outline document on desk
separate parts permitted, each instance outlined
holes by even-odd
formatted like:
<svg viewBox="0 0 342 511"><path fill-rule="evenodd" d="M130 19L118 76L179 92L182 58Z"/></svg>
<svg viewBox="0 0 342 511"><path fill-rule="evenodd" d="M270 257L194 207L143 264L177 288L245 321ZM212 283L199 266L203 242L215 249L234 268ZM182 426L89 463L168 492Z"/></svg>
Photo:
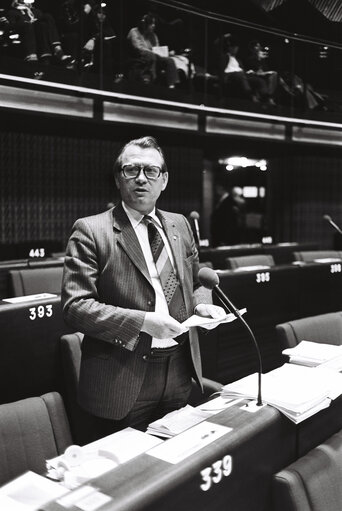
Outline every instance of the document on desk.
<svg viewBox="0 0 342 511"><path fill-rule="evenodd" d="M342 370L342 345L335 345L302 340L299 344L292 348L288 348L282 351L283 354L289 356L290 363L292 363L314 367L324 363L332 362L332 367L338 368L338 370ZM339 361L341 365L339 367Z"/></svg>
<svg viewBox="0 0 342 511"><path fill-rule="evenodd" d="M19 303L23 303L31 301L36 301L36 300L53 298L58 296L57 294L47 293L38 293L40 294L27 295L18 297L8 298L1 300L3 301L14 304Z"/></svg>
<svg viewBox="0 0 342 511"><path fill-rule="evenodd" d="M232 428L204 421L172 438L153 448L146 453L149 455L173 464L177 464L192 455L219 438L232 431Z"/></svg>
<svg viewBox="0 0 342 511"><path fill-rule="evenodd" d="M315 368L292 364L284 364L284 365L267 373L262 375L262 398L265 403L273 406L283 413L291 420L296 423L301 422L320 410L329 406L332 400L342 394L342 374L328 368L314 367ZM224 386L221 393L222 397L243 397L252 399L256 399L258 384L258 374L254 373L237 381Z"/></svg>
<svg viewBox="0 0 342 511"><path fill-rule="evenodd" d="M230 313L221 319L204 317L196 315L197 314L193 315L181 324L187 328L192 327L200 326L199 327L213 324L217 323L218 325L222 323L228 323L233 321L237 318L234 314ZM239 310L239 313L242 315L246 313L248 309L244 308Z"/></svg>
<svg viewBox="0 0 342 511"><path fill-rule="evenodd" d="M178 410L176 410L167 414L163 417L149 424L147 429L147 433L157 435L161 437L170 438L186 430L203 421L212 414L203 410L195 408L190 405L188 405Z"/></svg>
<svg viewBox="0 0 342 511"><path fill-rule="evenodd" d="M55 482L49 480L31 471L28 471L0 488L0 504L3 504L0 508L5 511L35 511L41 508L44 504L65 494L69 491L64 487Z"/></svg>

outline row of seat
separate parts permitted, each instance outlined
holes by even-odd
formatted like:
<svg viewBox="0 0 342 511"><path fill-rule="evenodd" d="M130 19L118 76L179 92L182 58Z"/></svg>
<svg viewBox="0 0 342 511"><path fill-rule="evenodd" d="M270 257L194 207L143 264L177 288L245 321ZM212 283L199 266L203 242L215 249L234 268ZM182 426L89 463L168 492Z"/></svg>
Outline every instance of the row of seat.
<svg viewBox="0 0 342 511"><path fill-rule="evenodd" d="M256 254L254 255L249 255L226 258L226 265L228 269L235 269L243 267L254 266L258 265L271 267L275 266L274 256L267 254ZM327 259L342 260L342 251L330 250L322 250L320 251L297 251L293 252L293 257L294 261L299 261L307 263L315 261L319 259Z"/></svg>
<svg viewBox="0 0 342 511"><path fill-rule="evenodd" d="M60 294L63 271L62 265L57 267L35 268L10 270L9 274L10 278L10 288L12 292L12 296L21 296L40 293L42 292L55 293ZM226 264L228 269L236 269L244 267L260 266L271 267L275 266L275 262L273 256L268 254L256 254L254 255L249 255L226 258ZM295 261L310 262L320 259L338 259L342 260L342 251L301 251L299 252L294 252L294 257ZM206 266L213 267L212 263L209 261L200 264Z"/></svg>

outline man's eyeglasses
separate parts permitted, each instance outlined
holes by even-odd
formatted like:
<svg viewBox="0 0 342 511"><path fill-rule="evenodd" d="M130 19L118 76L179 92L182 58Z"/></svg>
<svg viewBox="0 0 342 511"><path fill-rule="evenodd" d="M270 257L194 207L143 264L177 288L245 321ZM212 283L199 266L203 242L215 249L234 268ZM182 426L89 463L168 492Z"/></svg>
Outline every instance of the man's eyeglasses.
<svg viewBox="0 0 342 511"><path fill-rule="evenodd" d="M127 164L122 166L121 170L125 178L130 179L137 178L142 170L143 170L145 177L150 180L157 180L163 170L160 167L152 165Z"/></svg>

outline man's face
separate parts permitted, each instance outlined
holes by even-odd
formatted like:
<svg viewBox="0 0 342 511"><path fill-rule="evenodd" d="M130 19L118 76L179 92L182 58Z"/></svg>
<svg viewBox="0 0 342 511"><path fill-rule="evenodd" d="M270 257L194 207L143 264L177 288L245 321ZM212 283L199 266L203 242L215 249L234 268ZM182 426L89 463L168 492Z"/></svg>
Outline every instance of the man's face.
<svg viewBox="0 0 342 511"><path fill-rule="evenodd" d="M147 214L152 211L162 191L166 188L168 180L168 172L161 173L157 179L153 180L147 179L142 170L137 177L126 179L122 171L115 175L115 181L121 195L122 200L131 208L143 214ZM141 148L138 146L129 146L122 155L122 166L129 164L148 165L153 165L162 168L163 164L163 158L156 149L150 148Z"/></svg>

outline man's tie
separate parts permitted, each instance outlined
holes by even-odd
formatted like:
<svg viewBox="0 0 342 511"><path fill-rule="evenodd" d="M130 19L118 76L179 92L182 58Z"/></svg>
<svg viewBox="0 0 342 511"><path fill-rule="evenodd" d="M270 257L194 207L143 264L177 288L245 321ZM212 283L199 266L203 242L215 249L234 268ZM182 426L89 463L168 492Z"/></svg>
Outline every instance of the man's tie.
<svg viewBox="0 0 342 511"><path fill-rule="evenodd" d="M182 291L181 287L170 260L163 240L151 216L145 215L144 220L148 230L148 236L151 248L152 254L157 270L168 306L170 315L180 322L187 320L187 315Z"/></svg>

